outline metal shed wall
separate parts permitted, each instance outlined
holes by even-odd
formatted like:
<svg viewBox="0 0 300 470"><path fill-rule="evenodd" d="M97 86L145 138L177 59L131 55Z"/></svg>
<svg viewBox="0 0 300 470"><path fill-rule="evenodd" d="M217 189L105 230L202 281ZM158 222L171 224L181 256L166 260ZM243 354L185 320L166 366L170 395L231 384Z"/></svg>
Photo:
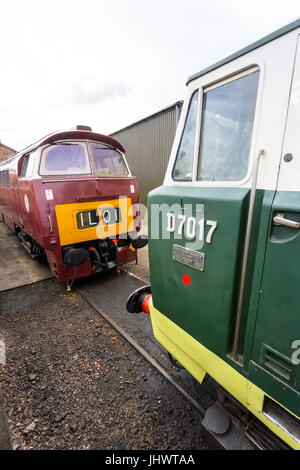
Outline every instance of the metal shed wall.
<svg viewBox="0 0 300 470"><path fill-rule="evenodd" d="M162 184L167 166L171 150L182 105L182 101L180 101L160 111L133 124L111 134L118 141L124 146L129 166L133 175L137 177L141 200L146 205L148 192Z"/></svg>

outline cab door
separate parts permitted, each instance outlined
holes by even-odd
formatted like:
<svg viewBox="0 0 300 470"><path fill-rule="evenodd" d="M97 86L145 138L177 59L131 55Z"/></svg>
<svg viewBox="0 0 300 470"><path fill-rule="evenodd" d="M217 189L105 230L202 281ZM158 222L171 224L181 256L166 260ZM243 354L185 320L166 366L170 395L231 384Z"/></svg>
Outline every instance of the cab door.
<svg viewBox="0 0 300 470"><path fill-rule="evenodd" d="M253 359L251 365L251 377L273 397L300 417L300 131L300 42L298 38L298 43L294 74L291 90L287 122L282 153L277 189L272 206L270 217L270 225L267 242L264 268L260 292L260 297L253 352Z"/></svg>

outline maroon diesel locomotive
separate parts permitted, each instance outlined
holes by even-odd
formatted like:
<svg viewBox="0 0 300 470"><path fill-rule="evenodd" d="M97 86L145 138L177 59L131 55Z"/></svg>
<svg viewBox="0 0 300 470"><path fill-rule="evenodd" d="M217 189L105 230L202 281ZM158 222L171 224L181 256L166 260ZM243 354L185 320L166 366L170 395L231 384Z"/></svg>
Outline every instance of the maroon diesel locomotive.
<svg viewBox="0 0 300 470"><path fill-rule="evenodd" d="M0 216L4 221L18 236L22 244L33 257L46 255L52 273L61 281L66 282L95 273L108 270L136 259L138 249L148 242L137 234L141 228L141 216L137 180L131 174L125 158L125 151L121 144L111 137L96 133L86 126L78 126L73 130L53 133L12 156L0 164Z"/></svg>

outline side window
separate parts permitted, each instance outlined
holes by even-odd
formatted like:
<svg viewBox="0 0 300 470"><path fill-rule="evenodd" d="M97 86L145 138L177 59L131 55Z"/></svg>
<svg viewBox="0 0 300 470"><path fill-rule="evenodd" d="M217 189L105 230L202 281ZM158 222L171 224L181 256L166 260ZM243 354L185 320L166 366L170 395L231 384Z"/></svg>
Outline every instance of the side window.
<svg viewBox="0 0 300 470"><path fill-rule="evenodd" d="M21 177L28 177L26 178L33 176L33 171L34 167L35 157L37 155L37 151L35 151L31 153L24 156L22 168L21 173Z"/></svg>
<svg viewBox="0 0 300 470"><path fill-rule="evenodd" d="M22 178L25 177L27 168L29 161L29 157L30 155L28 154L24 156L23 161L21 173L21 176Z"/></svg>
<svg viewBox="0 0 300 470"><path fill-rule="evenodd" d="M193 166L195 145L196 129L197 120L198 98L198 89L192 96L190 103L188 112L184 128L179 147L177 153L176 159L173 171L173 179L177 181L192 181Z"/></svg>
<svg viewBox="0 0 300 470"><path fill-rule="evenodd" d="M9 170L3 170L1 171L0 172L0 187L5 187L9 188L10 187Z"/></svg>
<svg viewBox="0 0 300 470"><path fill-rule="evenodd" d="M242 77L207 91L204 90L198 172L197 179L203 181L238 181L243 179L247 173L256 103L259 75L259 71L255 71Z"/></svg>

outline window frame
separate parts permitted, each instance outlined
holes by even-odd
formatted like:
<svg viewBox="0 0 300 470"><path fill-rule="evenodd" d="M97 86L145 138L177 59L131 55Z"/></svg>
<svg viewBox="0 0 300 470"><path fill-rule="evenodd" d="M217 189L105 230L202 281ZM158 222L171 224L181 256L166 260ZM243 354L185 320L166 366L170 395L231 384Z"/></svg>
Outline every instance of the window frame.
<svg viewBox="0 0 300 470"><path fill-rule="evenodd" d="M192 182L194 177L195 155L197 140L199 120L199 102L201 101L202 106L202 95L200 89L196 88L192 93L189 98L187 110L183 127L178 146L177 147L175 158L172 169L171 177L174 182L183 183L188 183ZM195 133L194 150L192 165L192 176L191 180L185 179L178 179L174 177L175 169L179 154L186 127L190 111L193 99L196 94L198 94L197 100L196 123Z"/></svg>
<svg viewBox="0 0 300 470"><path fill-rule="evenodd" d="M23 158L22 166L21 171L19 178L23 180L32 179L36 176L36 172L37 162L40 158L40 149L38 148L24 154L21 158ZM31 170L29 175L28 172L28 168ZM26 165L25 167L25 163L26 161Z"/></svg>
<svg viewBox="0 0 300 470"><path fill-rule="evenodd" d="M92 176L92 168L88 148L87 141L81 140L64 140L62 141L52 142L42 148L40 156L38 173L40 177L45 178L58 177L62 177L66 178L71 177ZM76 145L80 144L84 148L86 159L88 163L89 169L91 171L84 173L67 173L69 174L61 173L43 174L41 171L42 166L43 154L48 148L57 145L63 145L65 144L72 144Z"/></svg>
<svg viewBox="0 0 300 470"><path fill-rule="evenodd" d="M251 177L254 157L253 153L255 146L258 133L258 123L261 109L263 85L265 78L265 62L260 58L256 57L255 61L249 61L242 63L240 67L232 67L233 63L225 64L221 75L218 69L210 72L206 75L195 80L194 87L191 89L187 98L189 100L184 117L184 122L181 128L181 133L178 138L176 148L165 177L165 184L176 186L214 187L218 186L227 187L236 187L246 185ZM226 180L211 181L197 180L198 167L199 163L200 145L204 93L225 84L252 73L255 71L259 72L257 93L249 156L247 173L242 180L234 180L230 181ZM178 181L173 178L173 172L177 158L177 154L182 138L188 113L190 100L196 90L199 90L198 105L198 117L196 129L195 147L193 167L193 176L191 181Z"/></svg>
<svg viewBox="0 0 300 470"><path fill-rule="evenodd" d="M25 178L26 173L28 165L30 154L31 153L28 153L24 155L23 158L21 171L20 178Z"/></svg>
<svg viewBox="0 0 300 470"><path fill-rule="evenodd" d="M260 68L257 66L255 66L243 71L235 74L228 78L209 86L202 88L202 104L201 113L199 121L201 121L197 155L196 164L195 175L195 181L198 182L224 183L238 183L244 180L249 171L249 167L251 154L251 150L253 142L254 125L255 119L257 112L258 94L259 90L260 74ZM204 98L205 94L211 91L242 78L254 73L254 72L258 72L258 81L257 90L253 123L251 137L251 142L249 151L247 171L244 177L240 179L226 180L218 180L214 181L204 180L198 180L198 171L200 163L200 145L202 129L203 113L203 106Z"/></svg>
<svg viewBox="0 0 300 470"><path fill-rule="evenodd" d="M117 148L100 142L94 141L89 140L88 142L87 140L87 146L90 163L92 174L93 176L101 178L103 177L110 178L126 178L130 176L131 176L131 174L124 154L118 149ZM113 150L114 150L120 155L125 168L127 173L126 175L119 175L105 174L97 173L95 168L94 161L92 154L92 151L90 147L91 144L102 145L107 148Z"/></svg>
<svg viewBox="0 0 300 470"><path fill-rule="evenodd" d="M10 184L10 172L8 168L3 169L2 170L0 166L0 188L7 188L9 189L11 185Z"/></svg>

